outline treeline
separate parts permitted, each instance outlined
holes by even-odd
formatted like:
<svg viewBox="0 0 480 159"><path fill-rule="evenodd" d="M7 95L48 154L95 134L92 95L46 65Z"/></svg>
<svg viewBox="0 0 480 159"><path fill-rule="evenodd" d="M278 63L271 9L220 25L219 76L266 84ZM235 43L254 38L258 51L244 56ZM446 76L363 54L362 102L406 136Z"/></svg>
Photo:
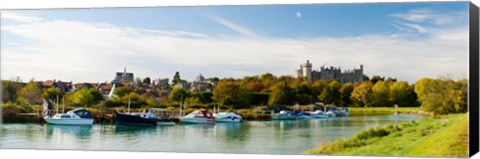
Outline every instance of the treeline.
<svg viewBox="0 0 480 159"><path fill-rule="evenodd" d="M98 90L84 87L74 91L63 93L58 88L42 88L33 80L26 84L16 80L2 81L2 102L24 105L41 105L42 99L59 100L65 101L66 105L78 107L91 107L104 108L125 107L130 100L131 108L161 107L172 109L178 108L181 103L185 103L191 108L211 108L214 104L232 109L251 108L258 105L285 106L297 104L304 105L320 102L343 107L391 107L395 105L402 106L421 106L426 111L441 114L463 112L467 111L467 80L436 79L426 78L420 79L414 84L390 78L375 76L360 83L347 83L342 85L337 80L327 81L319 80L310 83L303 78L297 78L289 76L275 76L269 73L256 76L247 76L240 79L226 78L218 81L211 92L189 92L181 87L173 85L169 88L161 91L168 92L168 96L162 95L160 99L148 95L144 87L119 87L114 90L115 98L104 98ZM165 89L163 88L149 88L153 89Z"/></svg>
<svg viewBox="0 0 480 159"><path fill-rule="evenodd" d="M313 104L317 102L321 102L325 104L332 104L343 107L359 107L370 106L379 107L392 106L396 104L400 106L418 106L417 97L414 91L414 86L402 81L398 82L394 79L388 78L387 79L376 76L361 83L350 83L342 84L336 80L328 81L319 80L310 83L303 78L296 78L289 76L283 76L277 77L268 73L260 76L248 76L241 79L233 79L229 78L220 80L218 84L213 91L213 100L222 105L231 105L237 108L250 105L286 105L301 104L299 105Z"/></svg>

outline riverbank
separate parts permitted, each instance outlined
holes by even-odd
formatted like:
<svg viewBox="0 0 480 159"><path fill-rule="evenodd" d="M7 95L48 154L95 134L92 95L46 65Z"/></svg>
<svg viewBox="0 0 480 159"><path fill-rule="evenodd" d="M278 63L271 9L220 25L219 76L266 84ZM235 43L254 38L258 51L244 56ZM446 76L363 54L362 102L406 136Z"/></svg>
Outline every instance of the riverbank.
<svg viewBox="0 0 480 159"><path fill-rule="evenodd" d="M353 113L390 113L392 114L396 112L397 111L402 114L416 114L427 115L431 115L431 113L423 111L420 107L400 107L396 108L388 107L348 107L349 111Z"/></svg>
<svg viewBox="0 0 480 159"><path fill-rule="evenodd" d="M439 157L468 157L468 124L469 122L468 113L463 114L454 114L442 116L428 117L417 121L405 122L395 125L388 125L384 127L371 128L357 133L352 137L348 139L339 139L336 141L324 144L314 149L307 151L306 154L318 154L341 155L359 155L382 156L406 156Z"/></svg>

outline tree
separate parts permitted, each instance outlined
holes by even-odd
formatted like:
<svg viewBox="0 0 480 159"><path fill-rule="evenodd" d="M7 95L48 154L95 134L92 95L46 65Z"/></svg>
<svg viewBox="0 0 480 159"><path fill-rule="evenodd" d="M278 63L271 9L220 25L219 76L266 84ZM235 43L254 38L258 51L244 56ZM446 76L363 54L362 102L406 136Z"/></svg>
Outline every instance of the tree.
<svg viewBox="0 0 480 159"><path fill-rule="evenodd" d="M294 94L291 88L289 88L286 81L279 81L278 83L273 86L272 92L269 97L268 104L271 105L289 105L293 104L293 102L292 98Z"/></svg>
<svg viewBox="0 0 480 159"><path fill-rule="evenodd" d="M180 75L178 71L177 71L174 76L172 81L172 85L175 85L182 82L182 78L181 80Z"/></svg>
<svg viewBox="0 0 480 159"><path fill-rule="evenodd" d="M340 93L339 91L341 87L341 85L338 81L334 80L329 83L327 87L323 89L322 93L318 96L318 99L323 102L329 104L333 104L338 105L340 102Z"/></svg>
<svg viewBox="0 0 480 159"><path fill-rule="evenodd" d="M175 101L182 103L183 103L183 100L184 102L188 95L188 94L186 90L180 87L176 87L170 92L169 99Z"/></svg>
<svg viewBox="0 0 480 159"><path fill-rule="evenodd" d="M78 90L70 96L68 96L68 100L73 104L79 106L88 107L96 104L102 100L103 100L103 96L102 95L99 91L92 88L87 88L85 87Z"/></svg>
<svg viewBox="0 0 480 159"><path fill-rule="evenodd" d="M123 104L123 105L128 106L128 102L130 101L130 107L133 108L139 108L143 106L148 104L145 98L145 97L142 96L134 92L132 92L122 97L121 100Z"/></svg>
<svg viewBox="0 0 480 159"><path fill-rule="evenodd" d="M457 82L447 79L437 79L423 78L416 82L414 89L416 93L421 104L422 109L429 112L433 112L435 114L444 114L464 112L467 110L467 101L466 97L467 91L467 80L461 80Z"/></svg>
<svg viewBox="0 0 480 159"><path fill-rule="evenodd" d="M42 94L41 97L44 99L49 99L54 100L58 97L56 96L60 96L62 94L60 90L58 88L50 87L52 88L45 89Z"/></svg>
<svg viewBox="0 0 480 159"><path fill-rule="evenodd" d="M409 97L412 92L412 90L411 88L406 81L403 81L399 82L394 82L390 87L390 100L393 104L397 104L400 106L411 106L409 102Z"/></svg>
<svg viewBox="0 0 480 159"><path fill-rule="evenodd" d="M245 90L241 88L239 82L236 81L232 79L224 79L220 81L219 82L212 92L213 94L212 99L217 103L220 105L231 105L235 108L238 108L243 106L247 104L248 100L248 98Z"/></svg>
<svg viewBox="0 0 480 159"><path fill-rule="evenodd" d="M371 82L374 84L379 81L384 81L385 79L385 77L377 76L379 75L375 75L371 77L373 78L370 79L370 83Z"/></svg>
<svg viewBox="0 0 480 159"><path fill-rule="evenodd" d="M38 104L42 102L41 95L42 92L41 91L37 83L33 81L30 81L29 83L18 92L18 101L21 102L25 102L28 104Z"/></svg>
<svg viewBox="0 0 480 159"><path fill-rule="evenodd" d="M295 98L295 102L301 104L310 104L314 102L312 97L311 94L311 90L310 86L308 82L301 82L301 83L296 85L294 90Z"/></svg>
<svg viewBox="0 0 480 159"><path fill-rule="evenodd" d="M373 97L371 101L372 106L387 106L391 105L389 98L390 88L389 83L386 81L378 81L373 85L372 89L372 93Z"/></svg>
<svg viewBox="0 0 480 159"><path fill-rule="evenodd" d="M344 106L349 106L353 103L352 102L350 98L350 97L355 87L354 84L350 83L347 83L343 85L342 86L340 89L340 105L346 107Z"/></svg>
<svg viewBox="0 0 480 159"><path fill-rule="evenodd" d="M151 84L151 80L150 77L145 77L142 82L144 83L142 84Z"/></svg>
<svg viewBox="0 0 480 159"><path fill-rule="evenodd" d="M311 87L311 98L314 99L318 99L318 97L323 91L327 86L328 88L328 83L326 81L322 80L318 80L314 82Z"/></svg>
<svg viewBox="0 0 480 159"><path fill-rule="evenodd" d="M355 87L353 91L352 92L350 99L351 99L355 106L366 106L371 105L372 93L372 86L373 86L372 82L368 81L364 81L366 82L362 82L359 86Z"/></svg>
<svg viewBox="0 0 480 159"><path fill-rule="evenodd" d="M133 88L127 86L125 87L121 87L115 88L114 93L116 96L121 97L122 97L134 91Z"/></svg>
<svg viewBox="0 0 480 159"><path fill-rule="evenodd" d="M263 90L264 88L262 83L258 81L251 81L247 83L246 90L250 92L259 92Z"/></svg>
<svg viewBox="0 0 480 159"><path fill-rule="evenodd" d="M21 88L22 87L20 83L15 81L0 81L2 82L1 87L2 102L6 103L7 102L15 102L17 99L17 93Z"/></svg>

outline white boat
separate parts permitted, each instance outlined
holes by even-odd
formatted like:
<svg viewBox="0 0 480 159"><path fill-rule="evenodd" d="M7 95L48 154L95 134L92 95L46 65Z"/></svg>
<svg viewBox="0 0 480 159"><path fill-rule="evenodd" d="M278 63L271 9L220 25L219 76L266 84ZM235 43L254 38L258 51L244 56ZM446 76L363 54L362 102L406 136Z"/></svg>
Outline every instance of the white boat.
<svg viewBox="0 0 480 159"><path fill-rule="evenodd" d="M241 122L242 120L242 116L239 115L235 113L231 112L220 112L222 113L214 114L215 120L217 122L228 122L226 123Z"/></svg>
<svg viewBox="0 0 480 159"><path fill-rule="evenodd" d="M50 109L53 109L53 104L51 101L47 102L47 100L43 99L43 118L48 124L63 125L92 125L94 120L91 112L85 109L81 108L77 108L67 112L68 113L58 113L50 117L51 113ZM58 111L58 104L57 106L57 113Z"/></svg>
<svg viewBox="0 0 480 159"><path fill-rule="evenodd" d="M336 110L333 110L332 109L328 110L325 114L327 114L329 118L330 117L336 117L338 113L336 113Z"/></svg>
<svg viewBox="0 0 480 159"><path fill-rule="evenodd" d="M215 123L215 118L211 112L205 109L198 109L200 110L196 110L189 114L183 117L179 118L180 120L180 122L185 123L202 124L211 123Z"/></svg>
<svg viewBox="0 0 480 159"><path fill-rule="evenodd" d="M324 112L320 110L318 110L312 113L311 114L312 117L317 118L327 118L330 116Z"/></svg>
<svg viewBox="0 0 480 159"><path fill-rule="evenodd" d="M85 109L81 108L77 108L68 112L64 114L56 114L52 117L48 116L44 116L43 118L48 124L63 125L92 125L94 120L92 115L91 112Z"/></svg>
<svg viewBox="0 0 480 159"><path fill-rule="evenodd" d="M273 120L292 120L296 119L296 117L292 112L285 110L280 111L279 113L275 113L272 117Z"/></svg>
<svg viewBox="0 0 480 159"><path fill-rule="evenodd" d="M304 112L300 112L296 114L295 115L297 119L311 119L314 117L309 113Z"/></svg>

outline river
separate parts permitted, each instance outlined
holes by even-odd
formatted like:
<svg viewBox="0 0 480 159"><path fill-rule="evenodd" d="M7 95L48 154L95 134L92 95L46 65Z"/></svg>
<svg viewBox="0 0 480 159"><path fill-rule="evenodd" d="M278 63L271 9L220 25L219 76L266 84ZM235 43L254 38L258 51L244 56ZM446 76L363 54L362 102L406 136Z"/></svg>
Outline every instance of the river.
<svg viewBox="0 0 480 159"><path fill-rule="evenodd" d="M419 119L424 116L412 114L401 114L397 115L387 114L358 114L344 117L321 119L282 121L249 121L241 123L226 123L187 125L165 126L132 126L110 125L76 126L65 126L41 124L2 124L0 133L0 149L6 149L20 148L25 149L60 149L83 150L105 150L138 151L185 152L241 153L270 154L300 154L320 144L340 138L349 138L359 131L371 127Z"/></svg>

